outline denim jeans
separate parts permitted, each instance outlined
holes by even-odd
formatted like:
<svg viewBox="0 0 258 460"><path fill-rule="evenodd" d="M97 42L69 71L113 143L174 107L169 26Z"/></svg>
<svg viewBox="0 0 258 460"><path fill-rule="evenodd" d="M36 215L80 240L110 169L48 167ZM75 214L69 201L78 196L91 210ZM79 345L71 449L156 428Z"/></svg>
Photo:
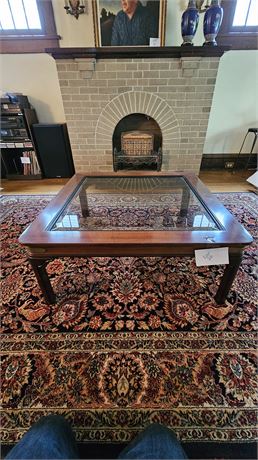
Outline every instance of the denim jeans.
<svg viewBox="0 0 258 460"><path fill-rule="evenodd" d="M50 416L43 417L33 425L17 444L12 449L5 458L8 459L47 459L51 460L56 459L78 459L79 457L77 450L75 438L69 423L68 423L64 417L56 415L48 415Z"/></svg>
<svg viewBox="0 0 258 460"><path fill-rule="evenodd" d="M46 459L50 460L57 459L79 459L75 438L69 423L61 416L53 415L49 415L40 419L37 423L35 423L5 458L21 460L26 459ZM188 459L180 444L171 430L159 424L152 424L136 437L119 455L118 459Z"/></svg>
<svg viewBox="0 0 258 460"><path fill-rule="evenodd" d="M151 424L133 440L131 442L119 455L118 459L186 459L188 458L172 430L162 425L158 424Z"/></svg>

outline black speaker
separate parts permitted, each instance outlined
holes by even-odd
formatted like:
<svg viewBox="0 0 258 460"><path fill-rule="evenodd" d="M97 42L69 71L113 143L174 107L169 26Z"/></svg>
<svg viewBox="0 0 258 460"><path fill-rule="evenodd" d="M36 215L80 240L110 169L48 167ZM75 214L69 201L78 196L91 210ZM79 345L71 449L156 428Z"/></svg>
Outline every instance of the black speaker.
<svg viewBox="0 0 258 460"><path fill-rule="evenodd" d="M39 160L40 161L43 173L46 178L65 177L70 177L75 173L69 137L66 124L40 124L32 124L34 141L36 148Z"/></svg>

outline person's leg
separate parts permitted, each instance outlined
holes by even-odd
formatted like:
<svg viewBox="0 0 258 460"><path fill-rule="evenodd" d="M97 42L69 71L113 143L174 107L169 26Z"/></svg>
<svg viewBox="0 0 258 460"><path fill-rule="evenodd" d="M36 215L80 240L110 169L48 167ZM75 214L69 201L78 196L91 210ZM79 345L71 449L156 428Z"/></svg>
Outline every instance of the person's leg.
<svg viewBox="0 0 258 460"><path fill-rule="evenodd" d="M158 424L152 424L141 433L119 454L119 459L186 459L188 458L172 430L162 425Z"/></svg>
<svg viewBox="0 0 258 460"><path fill-rule="evenodd" d="M5 458L9 460L12 459L63 459L77 459L79 458L76 445L75 437L69 424L64 417L56 415L48 415L50 416L43 417L31 427L27 433L22 438L11 450Z"/></svg>

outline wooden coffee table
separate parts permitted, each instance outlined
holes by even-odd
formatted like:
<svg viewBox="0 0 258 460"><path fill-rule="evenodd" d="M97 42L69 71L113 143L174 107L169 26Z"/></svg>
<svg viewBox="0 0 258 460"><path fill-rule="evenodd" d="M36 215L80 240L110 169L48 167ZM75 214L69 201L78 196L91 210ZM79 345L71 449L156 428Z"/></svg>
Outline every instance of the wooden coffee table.
<svg viewBox="0 0 258 460"><path fill-rule="evenodd" d="M217 303L224 303L241 262L243 249L252 242L252 237L236 220L195 175L178 172L143 172L142 171L104 174L75 174L58 194L19 238L19 242L27 248L28 256L46 301L54 304L56 300L45 266L52 258L67 257L74 257L165 256L193 257L196 249L223 247L229 247L229 263L226 267L215 297Z"/></svg>

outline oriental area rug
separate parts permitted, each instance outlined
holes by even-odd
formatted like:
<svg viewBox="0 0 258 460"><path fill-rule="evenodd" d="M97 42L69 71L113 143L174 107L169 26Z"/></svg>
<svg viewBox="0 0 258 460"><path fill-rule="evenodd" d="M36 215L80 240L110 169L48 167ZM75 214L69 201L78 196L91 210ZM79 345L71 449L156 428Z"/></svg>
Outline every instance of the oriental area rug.
<svg viewBox="0 0 258 460"><path fill-rule="evenodd" d="M213 299L224 267L196 267L194 259L164 258L66 258L50 261L47 270L58 299L56 304L51 306L45 303L33 272L27 260L25 249L20 246L17 239L22 232L51 200L51 196L3 196L1 232L2 248L2 283L1 332L2 365L1 374L1 434L3 443L11 444L17 441L31 425L43 415L54 413L62 414L70 421L79 442L127 442L151 422L159 422L173 429L181 441L224 442L251 442L256 436L257 389L256 374L256 283L257 267L255 260L257 233L257 196L252 193L219 193L218 198L253 236L255 242L244 251L244 259L225 304L218 306Z"/></svg>

